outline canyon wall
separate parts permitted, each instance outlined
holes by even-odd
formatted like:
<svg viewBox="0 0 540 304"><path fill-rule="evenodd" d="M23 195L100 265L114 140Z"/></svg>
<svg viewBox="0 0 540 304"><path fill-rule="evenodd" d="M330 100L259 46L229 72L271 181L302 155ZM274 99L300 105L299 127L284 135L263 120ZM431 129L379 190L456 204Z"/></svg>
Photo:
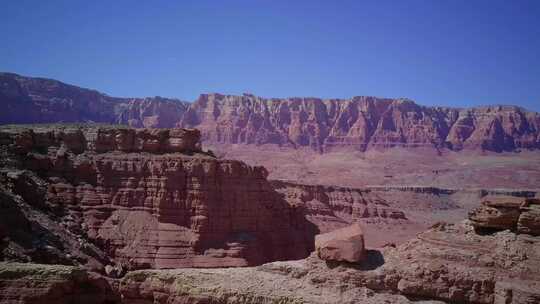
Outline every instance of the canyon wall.
<svg viewBox="0 0 540 304"><path fill-rule="evenodd" d="M464 109L420 106L407 99L392 99L360 96L346 99L293 98L269 99L247 94L240 96L216 94L203 94L192 104L165 98L114 98L95 91L64 84L54 80L24 77L15 74L0 73L0 101L5 110L0 115L0 123L77 122L98 122L126 124L135 127L184 127L201 129L204 142L226 144L270 144L294 148L306 147L318 152L348 150L385 149L391 147L426 147L436 149L449 149L457 151L464 149L496 151L511 151L540 148L540 115L515 106L492 106Z"/></svg>
<svg viewBox="0 0 540 304"><path fill-rule="evenodd" d="M214 267L255 265L270 261L303 258L310 252L316 228L305 219L301 209L290 206L273 188L266 179L267 173L263 167L251 167L239 161L220 160L201 150L198 131L183 129L130 129L118 127L42 126L31 129L16 127L5 127L0 130L2 157L0 164L5 187L33 206L45 210L71 233L82 237L102 251L117 264L126 268Z"/></svg>
<svg viewBox="0 0 540 304"><path fill-rule="evenodd" d="M3 110L0 114L0 124L43 123L62 123L85 122L125 124L134 127L163 128L176 126L189 104L180 100L157 97L145 98L121 98L111 97L97 91L70 85L51 79L25 77L10 73L0 73L0 100Z"/></svg>
<svg viewBox="0 0 540 304"><path fill-rule="evenodd" d="M350 188L337 186L307 185L275 180L271 182L275 190L283 195L286 201L290 204L301 207L305 212L307 219L315 224L321 232L327 232L344 227L356 221L362 221L367 220L371 223L378 222L385 222L391 224L409 222L405 214L402 210L391 207L387 201L371 193L369 189Z"/></svg>
<svg viewBox="0 0 540 304"><path fill-rule="evenodd" d="M267 99L250 95L236 96L216 94L203 94L185 114L181 125L200 129L205 141L230 144L273 144L297 147L309 147L317 151L330 151L338 149L348 149L364 151L369 148L408 147L422 147L445 148L460 150L465 148L498 151L512 151L519 148L540 149L540 115L514 106L495 106L480 108L460 109L420 106L409 100L403 99L386 99L371 97L356 97L344 100L309 98Z"/></svg>

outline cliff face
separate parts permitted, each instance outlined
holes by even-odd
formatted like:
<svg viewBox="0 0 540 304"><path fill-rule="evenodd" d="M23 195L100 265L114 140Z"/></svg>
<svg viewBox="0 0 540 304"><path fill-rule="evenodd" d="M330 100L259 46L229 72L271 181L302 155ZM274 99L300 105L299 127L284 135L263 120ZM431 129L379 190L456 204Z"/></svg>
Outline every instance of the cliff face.
<svg viewBox="0 0 540 304"><path fill-rule="evenodd" d="M158 97L150 98L117 98L108 96L97 91L81 88L50 79L25 77L9 73L0 73L0 100L3 110L0 114L0 124L71 122L90 122L124 124L134 127L171 127L178 123L189 104L178 100Z"/></svg>
<svg viewBox="0 0 540 304"><path fill-rule="evenodd" d="M155 127L164 128L176 126L201 129L203 141L228 144L272 144L291 147L308 147L319 152L342 150L356 150L363 151L370 148L413 147L447 148L454 150L468 149L496 151L513 151L517 149L540 149L540 115L514 106L496 106L462 109L420 106L409 100L368 97L356 97L349 99L290 98L284 99L266 99L247 94L240 96L213 94L202 94L192 105L176 100L157 97L141 99L113 98L95 91L64 84L54 80L24 77L7 73L0 73L0 101L4 109L0 115L0 123L79 122L97 122L126 124L135 127Z"/></svg>
<svg viewBox="0 0 540 304"><path fill-rule="evenodd" d="M236 96L213 94L204 94L198 99L183 116L182 126L200 128L204 140L217 143L266 144L274 144L296 147L309 147L315 150L324 152L342 149L347 149L364 151L369 148L408 147L421 147L444 148L459 150L466 148L496 151L510 151L520 148L535 149L540 148L540 115L512 106L496 106L480 108L460 109L420 106L411 101L402 99L384 99L372 97L356 97L344 100L331 99L327 100L312 98L264 99L252 95Z"/></svg>
<svg viewBox="0 0 540 304"><path fill-rule="evenodd" d="M99 127L64 127L24 129L15 127L0 129L0 137L3 153L2 167L6 187L34 206L47 210L71 233L85 238L118 264L128 268L214 267L255 265L270 261L305 257L311 251L312 243L308 236L316 231L305 221L301 210L289 206L266 180L267 172L263 167L250 167L239 161L219 160L201 150L198 130L174 129L134 129ZM26 180L37 180L34 186Z"/></svg>
<svg viewBox="0 0 540 304"><path fill-rule="evenodd" d="M299 206L305 210L306 218L317 226L321 232L327 232L344 227L354 222L361 221L378 222L382 221L386 223L399 222L408 222L404 211L390 207L387 201L371 194L369 189L362 189L333 186L311 185L306 185L280 181L271 181L272 184L276 191L283 194L287 202L292 205Z"/></svg>

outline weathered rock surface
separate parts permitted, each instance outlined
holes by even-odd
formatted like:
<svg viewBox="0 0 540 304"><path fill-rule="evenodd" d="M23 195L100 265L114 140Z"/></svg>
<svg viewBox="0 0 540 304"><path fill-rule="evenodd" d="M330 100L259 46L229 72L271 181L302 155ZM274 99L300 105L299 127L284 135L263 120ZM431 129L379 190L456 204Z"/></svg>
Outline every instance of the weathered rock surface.
<svg viewBox="0 0 540 304"><path fill-rule="evenodd" d="M83 303L116 303L120 302L120 298L107 281L96 274L88 272L81 268L71 266L55 265L48 265L24 263L10 263L0 262L0 302L6 304L18 304L23 303L27 304L36 303L42 304Z"/></svg>
<svg viewBox="0 0 540 304"><path fill-rule="evenodd" d="M182 121L183 127L196 127L202 131L203 140L216 143L235 144L273 144L296 147L309 147L317 151L356 150L363 151L369 148L408 147L416 147L449 148L453 150L476 149L495 151L512 151L520 148L540 149L539 135L540 117L538 113L528 112L518 107L508 106L496 106L466 109L460 109L420 106L409 100L403 99L387 99L371 97L354 97L346 100L309 98L267 99L247 94L240 96L213 94L202 94L186 112Z"/></svg>
<svg viewBox="0 0 540 304"><path fill-rule="evenodd" d="M484 199L481 206L470 213L469 217L473 225L478 229L488 229L503 230L508 229L520 233L524 233L534 235L540 235L540 200L536 198L500 197L489 196Z"/></svg>
<svg viewBox="0 0 540 304"><path fill-rule="evenodd" d="M387 247L377 250L367 250L365 260L358 264L323 261L315 255L296 261L275 262L254 267L206 269L141 270L131 271L118 281L97 279L93 274L86 274L74 267L27 264L0 264L0 295L6 303L34 303L35 297L41 297L45 303L86 299L87 303L227 303L233 304L278 303L445 303L518 304L539 303L540 296L540 237L506 231L498 232L489 235L477 234L469 222L465 221L455 225L441 223L410 241L395 248ZM23 288L24 294L15 288Z"/></svg>
<svg viewBox="0 0 540 304"><path fill-rule="evenodd" d="M407 243L395 248L388 247L381 250L368 250L365 261L357 265L346 263L327 263L315 256L299 261L277 262L251 268L200 270L196 269L140 271L128 273L121 281L120 289L124 299L189 303L243 303L410 303L416 301L427 303L508 303L513 304L538 303L540 299L540 238L515 234L511 232L499 232L492 235L477 235L469 223L465 222L457 225L440 224Z"/></svg>
<svg viewBox="0 0 540 304"><path fill-rule="evenodd" d="M454 150L470 149L496 151L514 151L520 149L540 149L540 115L514 106L494 106L465 109L420 106L407 99L392 99L360 96L349 99L329 99L307 98L267 99L248 94L241 96L214 94L203 94L191 105L177 100L162 98L114 98L95 91L64 84L55 80L25 77L9 73L0 73L0 101L4 108L0 116L0 123L85 122L121 123L136 127L173 127L177 126L201 129L203 142L232 144L270 144L292 147L308 147L319 152L342 150L355 150L364 151L369 148L410 147L448 148Z"/></svg>
<svg viewBox="0 0 540 304"><path fill-rule="evenodd" d="M528 203L520 208L521 212L517 225L517 232L524 233L534 235L540 235L540 198L535 200L529 200Z"/></svg>
<svg viewBox="0 0 540 304"><path fill-rule="evenodd" d="M101 271L104 265L113 262L105 252L87 240L84 234L71 232L62 222L60 217L51 212L46 202L43 198L47 190L47 183L40 178L25 171L14 171L6 172L3 167L0 173L0 260L52 264L77 265L85 265L87 269Z"/></svg>
<svg viewBox="0 0 540 304"><path fill-rule="evenodd" d="M220 303L243 304L277 303L284 304L297 304L301 303L320 304L350 304L357 303L370 304L391 303L404 304L415 303L404 296L384 293L379 294L368 288L353 286L352 282L335 283L334 271L327 269L329 276L314 272L310 260L277 262L253 268L208 269L203 271L195 269L186 269L151 271L142 270L128 273L122 280L120 287L120 292L127 303L131 301L146 301L142 303L201 303L216 304ZM424 304L443 304L438 301L423 301Z"/></svg>
<svg viewBox="0 0 540 304"><path fill-rule="evenodd" d="M284 195L286 201L292 205L299 206L306 211L306 218L317 226L321 232L327 232L347 226L358 220L372 220L383 221L391 223L396 222L407 222L407 218L403 211L389 206L387 202L377 196L372 195L372 190L365 188L353 188L334 186L310 185L274 180L271 183L275 190Z"/></svg>
<svg viewBox="0 0 540 304"><path fill-rule="evenodd" d="M361 227L357 222L349 226L322 234L316 235L315 240L315 249L319 258L328 261L337 261L354 263L361 262L366 256L364 245L364 235Z"/></svg>
<svg viewBox="0 0 540 304"><path fill-rule="evenodd" d="M10 192L20 196L25 202L46 209L70 232L83 237L92 245L105 252L115 263L128 269L140 268L209 267L242 266L255 265L270 261L303 258L312 250L316 228L305 219L301 209L292 207L275 191L266 179L267 173L263 167L250 167L239 161L219 160L201 150L198 130L172 129L135 129L84 126L60 128L39 127L34 129L11 127L0 129L3 155L2 170ZM31 180L38 180L41 186L36 189Z"/></svg>
<svg viewBox="0 0 540 304"><path fill-rule="evenodd" d="M179 122L189 103L178 100L158 97L148 98L121 98L111 97L97 91L66 84L52 79L25 77L10 73L0 73L0 102L3 108L0 114L0 124L31 123L82 122L111 123L125 124L134 127L173 127Z"/></svg>
<svg viewBox="0 0 540 304"><path fill-rule="evenodd" d="M477 235L468 222L456 225L438 225L402 246L384 255L385 263L380 271L386 273L386 278L395 278L389 285L406 295L431 298L435 297L447 301L462 303L504 303L533 303L540 299L540 268L537 263L540 256L540 238L523 235L517 235L511 232L501 232L490 235Z"/></svg>
<svg viewBox="0 0 540 304"><path fill-rule="evenodd" d="M113 123L124 124L138 128L169 128L174 127L179 123L181 118L189 106L189 103L173 99L158 97L152 98L136 98L127 100L123 100L115 106L116 114Z"/></svg>
<svg viewBox="0 0 540 304"><path fill-rule="evenodd" d="M321 233L325 233L348 226L356 222L360 223L365 233L365 243L367 247L380 247L389 243L400 244L414 237L419 233L427 229L437 222L444 221L450 223L460 221L470 212L476 212L478 225L495 225L494 217L496 213L489 214L489 222L483 223L479 211L473 211L484 201L501 202L493 204L511 204L515 202L521 208L501 214L499 221L504 221L499 226L501 230L508 229L504 219L513 214L514 218L509 220L515 224L520 212L526 211L521 218L524 225L532 227L527 229L536 230L537 209L535 204L525 207L524 201L533 201L537 192L532 190L488 189L452 189L432 187L412 186L371 186L359 188L318 185L308 185L286 181L272 180L271 183L275 190L283 195L285 200L290 204L305 211L306 219L315 225ZM499 212L490 206L487 210ZM528 228L519 228L523 231Z"/></svg>

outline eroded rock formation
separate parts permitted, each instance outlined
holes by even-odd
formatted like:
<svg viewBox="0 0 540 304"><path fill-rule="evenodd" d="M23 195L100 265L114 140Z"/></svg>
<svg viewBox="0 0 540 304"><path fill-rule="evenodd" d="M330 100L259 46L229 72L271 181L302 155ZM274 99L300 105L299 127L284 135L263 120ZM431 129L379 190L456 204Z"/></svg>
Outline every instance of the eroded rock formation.
<svg viewBox="0 0 540 304"><path fill-rule="evenodd" d="M133 129L110 127L73 127L3 128L0 132L3 156L2 175L7 189L28 203L47 210L73 234L81 236L92 245L103 251L116 263L130 269L143 267L148 268L248 266L276 260L304 258L313 247L312 237L316 230L304 217L301 210L288 205L266 180L267 172L263 167L250 167L239 161L219 160L201 150L198 131L182 129Z"/></svg>
<svg viewBox="0 0 540 304"><path fill-rule="evenodd" d="M52 79L24 77L16 74L8 73L0 73L0 103L4 109L0 112L0 124L31 123L57 123L80 122L111 123L123 124L135 127L173 127L177 124L188 107L188 103L178 100L158 97L148 98L121 98L111 97L97 91L66 84Z"/></svg>
<svg viewBox="0 0 540 304"><path fill-rule="evenodd" d="M392 99L360 96L347 99L294 98L278 99L267 99L248 94L237 96L217 94L203 94L191 105L177 100L158 97L152 98L113 98L96 91L80 88L49 79L25 77L9 73L0 73L0 102L4 108L0 115L0 123L77 122L97 122L126 124L136 127L173 127L177 126L201 129L203 141L226 144L271 144L296 148L307 147L319 152L346 150L364 151L371 148L410 147L448 148L454 150L467 149L497 151L514 151L520 149L540 149L540 115L514 106L494 106L465 109L420 106L407 99Z"/></svg>
<svg viewBox="0 0 540 304"><path fill-rule="evenodd" d="M407 217L403 211L389 206L387 201L371 193L371 189L363 189L334 186L313 185L309 185L273 180L271 182L275 190L283 194L286 201L293 205L302 207L305 211L307 219L315 224L321 232L327 232L344 227L358 220L382 221L387 222L407 222Z"/></svg>
<svg viewBox="0 0 540 304"><path fill-rule="evenodd" d="M416 238L396 248L388 247L378 250L368 250L366 260L358 264L342 263L328 263L313 255L304 260L272 263L253 268L201 270L196 269L140 271L130 272L122 280L119 291L127 300L136 300L190 303L272 303L382 303L452 303L513 304L538 303L540 299L540 268L537 263L540 256L540 238L506 231L487 235L478 235L467 221L454 225L440 224L421 234Z"/></svg>
<svg viewBox="0 0 540 304"><path fill-rule="evenodd" d="M267 303L437 303L515 304L536 303L540 301L540 237L508 230L494 231L489 234L475 232L473 221L464 221L457 224L440 223L413 239L399 246L387 246L378 250L368 249L359 263L342 263L332 260L326 261L313 254L304 260L275 262L254 267L203 269L134 270L119 279L104 279L77 267L53 266L32 264L0 263L0 299L7 303L35 303L40 297L43 303L67 303L84 300L89 303L219 303L244 304ZM21 183L32 183L25 178ZM8 187L15 187L17 183L11 183Z"/></svg>
<svg viewBox="0 0 540 304"><path fill-rule="evenodd" d="M498 197L488 196L482 201L481 206L470 213L469 217L476 229L484 230L511 230L520 233L524 233L534 235L540 235L540 199L536 198Z"/></svg>
<svg viewBox="0 0 540 304"><path fill-rule="evenodd" d="M448 148L453 150L470 149L478 149L496 151L512 151L519 148L540 149L540 115L514 106L498 106L464 109L420 106L409 100L403 99L389 99L370 97L355 97L345 100L309 98L267 99L247 94L240 96L213 94L203 94L186 112L182 121L183 126L199 128L202 132L203 139L210 142L230 144L273 144L296 147L308 147L321 152L347 149L364 151L369 148L412 147Z"/></svg>

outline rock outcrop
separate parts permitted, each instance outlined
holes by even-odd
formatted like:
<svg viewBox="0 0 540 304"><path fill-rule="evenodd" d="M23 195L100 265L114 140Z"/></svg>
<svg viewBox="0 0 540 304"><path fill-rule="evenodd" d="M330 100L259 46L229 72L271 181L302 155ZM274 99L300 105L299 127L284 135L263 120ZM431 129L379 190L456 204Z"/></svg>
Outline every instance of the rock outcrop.
<svg viewBox="0 0 540 304"><path fill-rule="evenodd" d="M462 303L534 303L540 301L540 268L538 264L540 249L540 238L504 231L489 235L478 235L468 221L456 225L440 224L421 234L415 239L384 254L384 264L377 272L384 273L383 277L364 277L365 283L370 285L382 280L387 288L411 297L439 299L449 302Z"/></svg>
<svg viewBox="0 0 540 304"><path fill-rule="evenodd" d="M268 264L255 268L207 269L203 271L196 269L166 270L152 271L142 270L128 273L122 280L120 286L120 292L127 303L135 302L150 303L203 303L216 304L220 303L241 304L252 304L269 303L292 304L306 303L313 304L352 304L356 303L369 304L391 303L396 304L410 304L416 302L401 295L375 292L369 288L353 286L354 282L336 282L336 277L342 277L334 271L326 267L327 275L314 270L311 264L314 259L297 261L279 262ZM427 301L422 304L444 304L438 301Z"/></svg>
<svg viewBox="0 0 540 304"><path fill-rule="evenodd" d="M104 280L95 275L75 267L9 263L0 263L0 298L7 303L33 303L40 297L43 303L67 303L85 300L89 303L222 303L240 304L273 303L432 303L516 304L535 303L540 302L540 237L516 233L506 230L486 235L476 233L470 222L465 221L457 224L438 224L405 244L395 247L389 246L376 250L367 250L361 263L326 262L314 254L304 260L275 262L255 267L204 269L189 268L185 269L145 270L130 271L119 280Z"/></svg>
<svg viewBox="0 0 540 304"><path fill-rule="evenodd" d="M120 124L124 124L138 128L168 128L176 126L180 121L189 106L189 103L180 101L175 99L171 99L159 97L152 98L138 98L123 100L114 107L117 113L113 122Z"/></svg>
<svg viewBox="0 0 540 304"><path fill-rule="evenodd" d="M322 234L317 235L315 238L315 249L319 258L328 261L348 262L353 263L361 262L365 258L364 235L361 226L357 223L350 225L350 226Z"/></svg>
<svg viewBox="0 0 540 304"><path fill-rule="evenodd" d="M250 167L239 161L220 160L201 150L198 131L182 129L131 129L119 127L88 127L84 126L52 127L41 126L33 129L10 127L0 129L3 156L0 165L6 188L29 204L48 211L70 232L83 238L101 250L117 264L127 269L142 268L213 267L257 265L268 261L303 258L312 250L316 228L305 219L301 209L290 206L273 188L266 179L267 173L263 167Z"/></svg>
<svg viewBox="0 0 540 304"><path fill-rule="evenodd" d="M9 73L0 73L0 102L4 108L0 116L0 124L16 123L85 122L119 123L137 127L184 127L201 129L203 141L218 144L270 144L295 148L305 147L320 152L351 150L363 151L374 148L385 149L391 147L426 147L434 149L508 151L540 148L540 115L514 106L494 106L465 109L420 106L407 99L392 99L360 96L347 99L294 98L278 99L267 99L248 94L241 96L214 94L203 94L192 104L165 98L113 98L96 91L80 88L49 79L25 77Z"/></svg>
<svg viewBox="0 0 540 304"><path fill-rule="evenodd" d="M257 267L203 270L198 269L137 271L128 273L121 281L120 292L126 300L135 300L189 303L392 303L436 303L515 304L536 303L540 302L540 238L506 231L487 235L476 234L469 222L463 222L455 225L440 224L421 234L416 238L396 248L388 247L378 250L367 250L365 259L361 264L339 263L327 263L314 255L304 260L271 263Z"/></svg>
<svg viewBox="0 0 540 304"><path fill-rule="evenodd" d="M112 287L107 280L94 273L89 272L79 267L58 265L50 265L23 263L10 263L0 262L0 302L7 304L18 304L22 303L29 304L96 303L119 303L120 299L119 295Z"/></svg>
<svg viewBox="0 0 540 304"><path fill-rule="evenodd" d="M480 230L509 230L532 235L540 235L540 199L534 198L502 197L487 196L482 202L480 207L470 212L469 217L474 227Z"/></svg>
<svg viewBox="0 0 540 304"><path fill-rule="evenodd" d="M368 220L372 222L407 222L407 218L404 212L395 208L390 207L387 202L379 197L371 194L372 190L367 188L363 189L334 186L314 185L308 185L282 181L274 180L271 183L276 191L284 195L285 200L292 205L299 206L305 210L306 218L317 226L321 232L327 232L347 226L359 220Z"/></svg>

